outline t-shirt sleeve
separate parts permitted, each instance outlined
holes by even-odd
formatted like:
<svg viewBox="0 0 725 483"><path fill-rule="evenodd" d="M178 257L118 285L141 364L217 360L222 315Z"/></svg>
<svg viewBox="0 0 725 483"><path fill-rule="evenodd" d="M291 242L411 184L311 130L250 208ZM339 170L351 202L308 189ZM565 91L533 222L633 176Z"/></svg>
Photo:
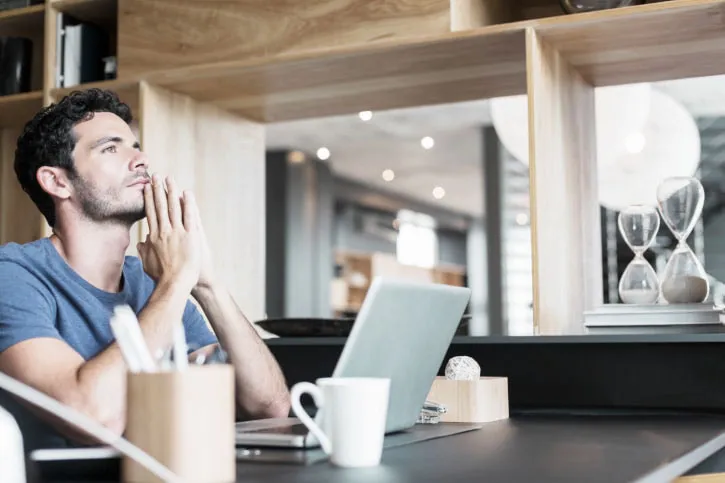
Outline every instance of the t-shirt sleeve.
<svg viewBox="0 0 725 483"><path fill-rule="evenodd" d="M209 345L214 344L218 342L216 337L208 326L206 321L197 307L190 299L186 306L183 317L187 344L191 351Z"/></svg>
<svg viewBox="0 0 725 483"><path fill-rule="evenodd" d="M63 340L54 323L55 304L43 283L20 265L14 262L2 261L0 265L0 353L12 346L25 340L42 337L56 338Z"/></svg>

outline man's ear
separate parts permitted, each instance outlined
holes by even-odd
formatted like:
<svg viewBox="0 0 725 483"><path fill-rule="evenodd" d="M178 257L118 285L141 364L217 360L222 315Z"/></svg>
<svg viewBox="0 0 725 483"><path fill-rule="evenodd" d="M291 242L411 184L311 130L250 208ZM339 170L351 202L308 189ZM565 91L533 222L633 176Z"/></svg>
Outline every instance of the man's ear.
<svg viewBox="0 0 725 483"><path fill-rule="evenodd" d="M41 188L55 198L66 199L70 197L72 193L72 188L66 172L62 169L53 167L43 166L37 170L36 177Z"/></svg>

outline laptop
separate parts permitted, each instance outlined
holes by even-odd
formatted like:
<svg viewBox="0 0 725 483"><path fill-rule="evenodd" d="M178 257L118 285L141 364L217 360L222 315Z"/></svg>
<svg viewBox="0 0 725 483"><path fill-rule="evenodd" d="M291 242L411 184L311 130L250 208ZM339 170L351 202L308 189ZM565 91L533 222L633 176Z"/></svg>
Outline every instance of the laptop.
<svg viewBox="0 0 725 483"><path fill-rule="evenodd" d="M333 373L332 377L372 377L389 378L391 382L385 434L401 431L414 426L472 294L469 288L430 283L423 283L377 277L372 282ZM320 446L315 438L296 417L236 423L236 442L237 446L260 447L312 448Z"/></svg>

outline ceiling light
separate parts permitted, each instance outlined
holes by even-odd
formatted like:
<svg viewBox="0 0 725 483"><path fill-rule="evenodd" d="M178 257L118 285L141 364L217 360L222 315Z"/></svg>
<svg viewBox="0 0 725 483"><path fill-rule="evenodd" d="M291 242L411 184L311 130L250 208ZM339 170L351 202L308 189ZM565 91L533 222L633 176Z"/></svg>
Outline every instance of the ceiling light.
<svg viewBox="0 0 725 483"><path fill-rule="evenodd" d="M373 116L373 113L370 111L362 111L359 113L359 117L362 121L366 122L371 120Z"/></svg>
<svg viewBox="0 0 725 483"><path fill-rule="evenodd" d="M319 159L324 161L325 160L329 159L330 155L330 153L329 149L325 147L322 147L318 149L316 154Z"/></svg>
<svg viewBox="0 0 725 483"><path fill-rule="evenodd" d="M442 187L438 186L434 188L432 193L434 198L438 199L442 199L445 195L445 191Z"/></svg>
<svg viewBox="0 0 725 483"><path fill-rule="evenodd" d="M295 151L291 151L287 154L287 158L288 162L295 164L299 164L304 162L306 157L305 156L304 152L297 150L293 150Z"/></svg>
<svg viewBox="0 0 725 483"><path fill-rule="evenodd" d="M389 182L394 180L395 176L395 174L393 170L389 169L385 169L382 174L382 177L384 181Z"/></svg>
<svg viewBox="0 0 725 483"><path fill-rule="evenodd" d="M421 146L425 149L431 149L434 145L435 143L433 138L429 136L428 136L421 138Z"/></svg>
<svg viewBox="0 0 725 483"><path fill-rule="evenodd" d="M518 225L523 226L527 224L529 220L529 218L527 214L524 213L520 213L516 215L516 222Z"/></svg>
<svg viewBox="0 0 725 483"><path fill-rule="evenodd" d="M636 132L628 136L625 140L625 146L628 153L635 154L641 153L646 145L646 139L644 135L640 132Z"/></svg>

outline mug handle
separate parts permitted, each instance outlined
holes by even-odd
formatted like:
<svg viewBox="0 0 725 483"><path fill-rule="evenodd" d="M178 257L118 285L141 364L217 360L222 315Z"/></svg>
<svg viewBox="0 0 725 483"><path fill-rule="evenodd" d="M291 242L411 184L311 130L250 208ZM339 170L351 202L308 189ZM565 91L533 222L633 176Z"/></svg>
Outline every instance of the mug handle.
<svg viewBox="0 0 725 483"><path fill-rule="evenodd" d="M316 406L321 410L324 404L323 394L317 386L308 382L300 382L293 386L290 393L291 405L293 412L318 440L324 452L329 455L331 454L331 443L329 439L304 409L301 404L300 399L303 394L308 393L312 398Z"/></svg>

